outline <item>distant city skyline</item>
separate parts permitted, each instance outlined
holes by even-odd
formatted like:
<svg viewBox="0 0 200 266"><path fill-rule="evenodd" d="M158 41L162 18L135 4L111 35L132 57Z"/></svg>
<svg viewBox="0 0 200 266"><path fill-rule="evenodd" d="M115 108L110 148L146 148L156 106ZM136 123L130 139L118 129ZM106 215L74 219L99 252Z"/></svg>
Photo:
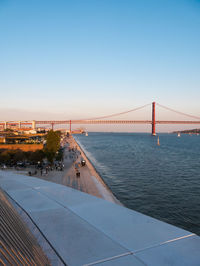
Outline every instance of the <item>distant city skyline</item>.
<svg viewBox="0 0 200 266"><path fill-rule="evenodd" d="M186 113L200 116L200 107L199 103L200 95L200 1L194 0L174 0L162 1L158 0L122 1L107 0L67 1L62 0L54 1L49 0L39 1L11 0L0 2L0 90L1 94L0 103L0 121L5 120L75 119L107 115L128 110L155 101ZM139 112L134 115L133 119L149 116L148 110L143 113ZM159 131L168 131L173 130L171 126L159 126ZM171 113L161 112L164 119L171 119ZM137 126L136 131L147 131L144 127ZM121 131L121 127L114 126L111 130ZM184 129L189 127L176 126L176 128ZM99 130L106 131L107 129L102 126Z"/></svg>

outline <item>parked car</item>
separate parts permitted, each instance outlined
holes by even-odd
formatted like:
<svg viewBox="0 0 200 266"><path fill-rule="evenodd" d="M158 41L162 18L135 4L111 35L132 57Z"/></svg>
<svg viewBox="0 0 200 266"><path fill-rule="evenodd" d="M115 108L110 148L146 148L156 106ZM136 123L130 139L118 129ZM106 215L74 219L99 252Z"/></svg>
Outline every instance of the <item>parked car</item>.
<svg viewBox="0 0 200 266"><path fill-rule="evenodd" d="M25 166L24 162L19 161L18 163L17 161L17 166L20 167L25 167Z"/></svg>

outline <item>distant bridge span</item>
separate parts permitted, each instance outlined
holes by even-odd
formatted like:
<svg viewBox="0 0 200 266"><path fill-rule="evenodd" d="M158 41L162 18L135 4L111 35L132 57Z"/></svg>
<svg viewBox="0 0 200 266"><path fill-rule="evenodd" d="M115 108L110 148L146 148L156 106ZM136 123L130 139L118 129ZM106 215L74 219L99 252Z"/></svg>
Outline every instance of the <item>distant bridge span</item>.
<svg viewBox="0 0 200 266"><path fill-rule="evenodd" d="M19 129L23 126L30 126L31 124L32 129L36 129L40 125L50 125L53 129L55 124L56 125L69 125L69 129L71 133L71 125L74 124L148 124L152 125L152 135L156 135L156 124L200 124L200 117L195 116L186 114L175 110L164 106L157 103L157 105L163 108L178 114L186 116L196 120L162 120L156 120L156 115L155 108L156 104L154 101L152 104L152 120L109 120L105 119L118 116L132 112L143 108L151 104L148 104L128 111L110 115L106 116L88 119L65 120L49 120L35 121L37 120L31 121L8 121L0 122L0 126L3 126L5 130L8 126L18 126Z"/></svg>
<svg viewBox="0 0 200 266"><path fill-rule="evenodd" d="M152 124L152 121L150 120L63 120L60 121L36 121L35 120L36 124L45 125L43 124L49 125L53 124L54 125L59 125L70 124L71 121L71 124ZM155 121L155 124L200 124L200 121L161 121L157 120L159 121Z"/></svg>

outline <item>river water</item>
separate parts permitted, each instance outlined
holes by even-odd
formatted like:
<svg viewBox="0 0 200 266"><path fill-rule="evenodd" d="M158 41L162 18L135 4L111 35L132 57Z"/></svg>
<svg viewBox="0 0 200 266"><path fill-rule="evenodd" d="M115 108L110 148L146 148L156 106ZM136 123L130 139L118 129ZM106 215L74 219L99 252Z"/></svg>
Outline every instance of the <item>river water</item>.
<svg viewBox="0 0 200 266"><path fill-rule="evenodd" d="M81 146L90 160L105 182L110 188L115 196L127 207L158 219L185 229L200 235L200 136L192 135L182 135L178 137L174 134L159 134L160 146L157 145L157 137L153 137L149 134L123 133L89 133L88 138L84 135L76 135L75 138Z"/></svg>

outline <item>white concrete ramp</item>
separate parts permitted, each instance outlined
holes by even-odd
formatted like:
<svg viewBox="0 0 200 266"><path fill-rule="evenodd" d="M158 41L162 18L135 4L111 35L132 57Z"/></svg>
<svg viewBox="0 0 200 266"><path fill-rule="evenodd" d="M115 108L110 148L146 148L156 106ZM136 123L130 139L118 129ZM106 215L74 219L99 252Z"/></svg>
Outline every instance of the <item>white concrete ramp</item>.
<svg viewBox="0 0 200 266"><path fill-rule="evenodd" d="M129 266L142 266L146 265L159 266L165 265L182 266L200 266L200 237L187 231L165 223L131 210L70 188L68 187L45 181L38 178L14 174L6 171L0 171L0 186L7 194L11 198L23 209L28 213L32 220L40 229L44 235L67 265L77 265Z"/></svg>

